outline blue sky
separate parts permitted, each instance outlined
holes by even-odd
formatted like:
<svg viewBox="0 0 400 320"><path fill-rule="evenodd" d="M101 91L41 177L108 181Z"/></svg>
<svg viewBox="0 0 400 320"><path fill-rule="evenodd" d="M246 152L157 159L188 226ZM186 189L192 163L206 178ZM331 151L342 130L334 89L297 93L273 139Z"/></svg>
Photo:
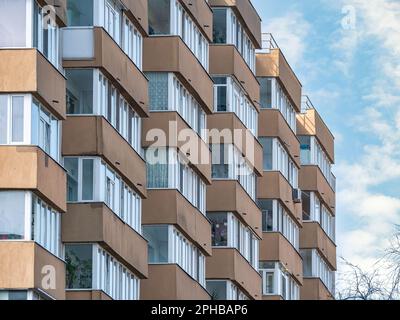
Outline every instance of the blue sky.
<svg viewBox="0 0 400 320"><path fill-rule="evenodd" d="M303 93L309 95L313 103L336 137L336 164L334 170L338 180L337 205L337 232L338 254L352 262L368 268L382 255L394 231L394 224L400 224L400 49L400 0L305 0L301 1L289 0L252 0L263 21L263 31L272 33L303 85Z"/></svg>

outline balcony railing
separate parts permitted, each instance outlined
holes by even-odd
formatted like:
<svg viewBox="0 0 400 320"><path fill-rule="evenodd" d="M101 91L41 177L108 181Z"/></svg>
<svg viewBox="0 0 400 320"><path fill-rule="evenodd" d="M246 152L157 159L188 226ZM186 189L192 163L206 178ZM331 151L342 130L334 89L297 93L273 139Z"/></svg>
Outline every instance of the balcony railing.
<svg viewBox="0 0 400 320"><path fill-rule="evenodd" d="M306 113L308 109L309 110L315 109L315 108L312 102L309 97L310 96L304 95L302 97L301 109L301 113Z"/></svg>
<svg viewBox="0 0 400 320"><path fill-rule="evenodd" d="M269 53L274 49L278 49L279 47L276 41L271 33L263 33L262 36L262 49L258 50L255 51L258 53Z"/></svg>

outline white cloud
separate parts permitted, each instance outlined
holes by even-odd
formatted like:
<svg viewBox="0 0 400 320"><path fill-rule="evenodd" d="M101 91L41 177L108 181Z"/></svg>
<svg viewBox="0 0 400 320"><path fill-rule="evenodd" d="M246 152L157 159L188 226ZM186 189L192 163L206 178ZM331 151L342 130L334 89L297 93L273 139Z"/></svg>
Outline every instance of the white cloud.
<svg viewBox="0 0 400 320"><path fill-rule="evenodd" d="M263 24L262 28L264 33L272 33L286 57L292 66L296 67L303 59L306 48L306 40L311 28L310 24L306 21L301 13L297 11L289 11L286 15L268 20L268 23Z"/></svg>

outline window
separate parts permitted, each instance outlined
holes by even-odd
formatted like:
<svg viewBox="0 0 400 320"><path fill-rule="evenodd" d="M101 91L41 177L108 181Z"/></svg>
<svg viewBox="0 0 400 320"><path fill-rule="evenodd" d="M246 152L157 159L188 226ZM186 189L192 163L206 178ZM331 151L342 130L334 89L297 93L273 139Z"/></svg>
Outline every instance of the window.
<svg viewBox="0 0 400 320"><path fill-rule="evenodd" d="M165 264L177 264L194 279L199 282L199 284L205 287L205 257L200 250L172 225L161 225L157 226L151 225L145 225L143 228L143 233L148 242L149 250L149 263L154 264L160 263Z"/></svg>
<svg viewBox="0 0 400 320"><path fill-rule="evenodd" d="M300 300L300 287L296 281L292 278L290 274L286 272L284 268L280 263L276 262L266 262L262 261L260 264L260 273L262 277L262 289L263 295L277 295L281 296L284 300Z"/></svg>
<svg viewBox="0 0 400 320"><path fill-rule="evenodd" d="M220 280L207 280L207 290L210 295L212 300L249 300L245 294L239 290L237 286L230 281Z"/></svg>
<svg viewBox="0 0 400 320"><path fill-rule="evenodd" d="M100 290L106 293L114 300L138 300L140 292L140 280L126 268L123 264L118 261L100 246L92 244L66 244L66 268L67 272L66 283L68 289L83 289Z"/></svg>
<svg viewBox="0 0 400 320"><path fill-rule="evenodd" d="M61 222L61 214L52 208L36 196L30 192L20 191L0 191L0 240L32 240L38 243L44 248L56 256L62 257L62 248L60 232Z"/></svg>
<svg viewBox="0 0 400 320"><path fill-rule="evenodd" d="M213 43L230 44L235 45L237 49L251 70L255 73L255 48L247 33L232 9L230 8L213 8L213 18L214 22L213 33Z"/></svg>
<svg viewBox="0 0 400 320"><path fill-rule="evenodd" d="M213 42L216 43L225 44L227 41L227 17L226 10L224 9L220 9L214 8L213 11L213 18L214 22L213 27Z"/></svg>
<svg viewBox="0 0 400 320"><path fill-rule="evenodd" d="M247 129L249 129L254 136L257 136L258 132L258 113L256 109L247 97L245 90L231 77L217 76L213 77L214 83L214 110L217 112L233 112L240 119Z"/></svg>
<svg viewBox="0 0 400 320"><path fill-rule="evenodd" d="M143 38L141 34L129 19L125 16L124 16L123 39L123 50L130 58L141 71L142 69L142 62L143 42Z"/></svg>
<svg viewBox="0 0 400 320"><path fill-rule="evenodd" d="M128 103L124 97L108 79L97 69L66 69L67 83L67 113L70 115L101 115L110 123L131 146L138 154L141 154L141 118Z"/></svg>
<svg viewBox="0 0 400 320"><path fill-rule="evenodd" d="M236 248L251 265L256 269L258 266L258 255L259 241L257 237L250 228L247 227L239 221L233 213L220 212L207 212L207 217L210 221L212 225L212 245L215 247L225 247Z"/></svg>
<svg viewBox="0 0 400 320"><path fill-rule="evenodd" d="M11 145L34 145L39 147L56 161L59 161L60 155L60 139L59 120L41 105L30 95L23 95L19 96L9 95L0 95L0 144ZM31 127L31 131L27 132L28 123Z"/></svg>
<svg viewBox="0 0 400 320"><path fill-rule="evenodd" d="M26 19L26 0L4 0L0 2L0 48L15 47L26 47L26 36L27 32Z"/></svg>
<svg viewBox="0 0 400 320"><path fill-rule="evenodd" d="M206 139L206 115L202 108L195 98L188 91L173 73L166 73L150 72L145 74L149 80L149 89L150 111L176 111L197 134L205 141Z"/></svg>
<svg viewBox="0 0 400 320"><path fill-rule="evenodd" d="M278 200L265 200L259 199L258 204L262 211L262 218L263 232L279 232L293 245L295 249L299 250L299 227L283 207Z"/></svg>
<svg viewBox="0 0 400 320"><path fill-rule="evenodd" d="M294 133L296 133L296 112L292 104L285 91L284 91L276 78L257 77L260 83L261 97L261 109L278 109Z"/></svg>
<svg viewBox="0 0 400 320"><path fill-rule="evenodd" d="M148 2L149 10L149 35L176 35L181 37L194 55L206 70L208 70L209 58L209 43L196 24L185 10L178 0L151 0Z"/></svg>
<svg viewBox="0 0 400 320"><path fill-rule="evenodd" d="M148 148L145 153L147 164L147 187L151 189L177 189L194 207L198 208L201 213L205 214L206 198L206 185L193 169L188 166L183 158L176 149L170 148L164 148Z"/></svg>
<svg viewBox="0 0 400 320"><path fill-rule="evenodd" d="M232 144L211 144L212 158L212 171L213 179L226 179L237 180L252 199L255 200L256 192L256 176L251 166L242 155L237 148L237 147Z"/></svg>
<svg viewBox="0 0 400 320"><path fill-rule="evenodd" d="M332 241L335 241L335 218L324 205L319 198L316 193L312 192L308 192L302 191L303 216L303 221L318 222L321 227Z"/></svg>
<svg viewBox="0 0 400 320"><path fill-rule="evenodd" d="M169 34L171 30L171 18L170 14L171 10L170 8L171 4L171 0L149 0L148 3L149 27L149 35L158 35Z"/></svg>
<svg viewBox="0 0 400 320"><path fill-rule="evenodd" d="M141 234L141 211L142 206L141 197L127 185L119 175L99 158L67 157L64 160L64 166L67 171L67 201L72 203L75 202L103 202L123 221L137 232Z"/></svg>
<svg viewBox="0 0 400 320"><path fill-rule="evenodd" d="M290 158L289 154L277 138L271 138L261 137L259 140L263 147L263 155L264 171L277 171L281 172L283 176L287 179L293 188L298 188L298 170L297 166L291 158Z"/></svg>
<svg viewBox="0 0 400 320"><path fill-rule="evenodd" d="M303 259L303 271L304 277L309 277L320 278L332 295L336 294L335 293L335 272L331 270L329 266L321 256L316 249L304 249L300 252Z"/></svg>
<svg viewBox="0 0 400 320"><path fill-rule="evenodd" d="M94 26L94 0L67 0L67 20L69 26Z"/></svg>

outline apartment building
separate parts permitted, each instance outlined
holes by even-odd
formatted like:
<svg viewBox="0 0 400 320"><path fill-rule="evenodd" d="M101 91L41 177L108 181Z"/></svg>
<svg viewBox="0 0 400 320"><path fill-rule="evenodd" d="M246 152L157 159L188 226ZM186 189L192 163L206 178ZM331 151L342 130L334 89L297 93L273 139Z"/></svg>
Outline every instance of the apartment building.
<svg viewBox="0 0 400 320"><path fill-rule="evenodd" d="M261 277L258 271L259 244L262 237L262 226L261 212L256 203L256 189L257 179L262 173L262 147L258 139L258 121L260 109L260 87L256 77L256 55L255 50L261 48L261 20L250 1L216 1L210 0L210 4L213 12L213 42L210 48L210 73L214 81L214 99L213 114L208 116L208 125L210 130L209 141L212 154L212 183L207 189L207 217L212 225L212 256L207 259L207 289L215 300L234 300L261 299Z"/></svg>
<svg viewBox="0 0 400 320"><path fill-rule="evenodd" d="M212 38L212 12L206 1L148 0L149 37L144 40L144 53L143 68L149 81L149 103L150 117L143 122L143 137L142 142L147 162L147 179L148 196L143 205L143 231L149 245L149 278L142 282L142 299L151 300L155 299L184 300L190 299L207 300L211 298L206 289L206 258L211 255L211 226L206 216L206 188L211 182L211 155L206 141L207 115L213 111L213 82L208 72L209 66L209 44Z"/></svg>
<svg viewBox="0 0 400 320"><path fill-rule="evenodd" d="M259 270L263 277L262 291L264 300L298 300L300 296L300 288L303 283L303 271L302 258L300 254L300 231L302 227L302 216L301 193L299 189L299 172L301 167L300 156L300 143L296 135L296 116L301 110L301 103L302 85L294 73L271 34L263 34L263 50L257 54L257 75L261 88L261 108L259 124L259 140L263 147L263 175L258 180L257 196L259 205L262 211L262 225L263 237L260 247L260 257Z"/></svg>
<svg viewBox="0 0 400 320"><path fill-rule="evenodd" d="M299 186L302 191L302 204L303 228L300 233L300 250L303 260L304 282L301 288L301 299L310 300L322 300L334 298L335 286L335 273L337 266L335 236L335 204L336 179L332 172L332 166L334 162L334 137L307 96L302 98L302 113L297 115L297 132L301 147L301 167L299 175Z"/></svg>
<svg viewBox="0 0 400 320"><path fill-rule="evenodd" d="M331 299L334 295L334 272L336 268L335 225L335 179L331 171L334 160L334 138L307 97L302 97L302 86L271 35L261 35L261 20L250 0L0 0L0 300L68 299L73 300L270 300Z"/></svg>

